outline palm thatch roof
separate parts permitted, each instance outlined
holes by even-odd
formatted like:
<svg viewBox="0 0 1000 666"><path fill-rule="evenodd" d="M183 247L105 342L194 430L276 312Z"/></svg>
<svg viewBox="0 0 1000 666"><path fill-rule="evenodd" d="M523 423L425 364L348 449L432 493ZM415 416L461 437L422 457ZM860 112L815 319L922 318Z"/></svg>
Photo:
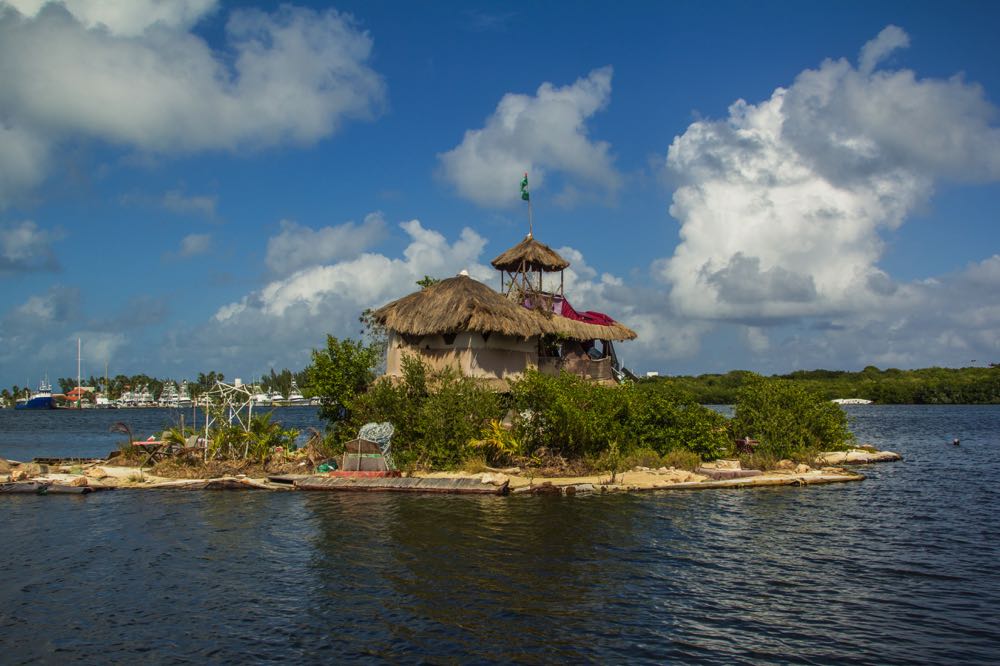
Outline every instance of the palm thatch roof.
<svg viewBox="0 0 1000 666"><path fill-rule="evenodd" d="M555 272L569 267L570 263L549 247L528 235L519 243L496 257L491 263L496 269L512 272L524 270Z"/></svg>
<svg viewBox="0 0 1000 666"><path fill-rule="evenodd" d="M390 329L404 334L425 335L470 331L482 333L498 333L525 338L550 333L578 340L630 340L636 337L635 333L617 322L609 327L575 321L553 314L528 309L498 293L488 286L466 275L459 275L410 294L377 309L373 314L374 320Z"/></svg>

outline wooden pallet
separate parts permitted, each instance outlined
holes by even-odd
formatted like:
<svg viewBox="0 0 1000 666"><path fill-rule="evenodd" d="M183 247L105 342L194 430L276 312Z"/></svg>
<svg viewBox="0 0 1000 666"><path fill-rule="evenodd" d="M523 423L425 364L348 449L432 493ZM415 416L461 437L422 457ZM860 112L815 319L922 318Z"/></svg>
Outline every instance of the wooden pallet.
<svg viewBox="0 0 1000 666"><path fill-rule="evenodd" d="M467 494L483 494L502 495L507 494L509 482L505 481L501 484L483 483L479 478L431 478L409 477L404 478L394 477L373 478L355 477L312 477L295 480L294 485L297 489L319 491L363 491L444 493Z"/></svg>

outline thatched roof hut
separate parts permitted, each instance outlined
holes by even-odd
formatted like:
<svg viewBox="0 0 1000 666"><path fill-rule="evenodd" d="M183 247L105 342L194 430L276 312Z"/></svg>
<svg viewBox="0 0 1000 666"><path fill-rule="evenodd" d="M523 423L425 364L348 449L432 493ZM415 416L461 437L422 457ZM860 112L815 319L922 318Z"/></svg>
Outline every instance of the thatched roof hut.
<svg viewBox="0 0 1000 666"><path fill-rule="evenodd" d="M527 309L517 302L503 296L486 285L465 274L444 280L392 302L376 310L373 314L375 320L389 329L402 334L419 336L467 331L482 333L497 333L525 339L544 334L556 334L574 340L632 340L637 334L627 327L616 322L606 326L575 321L549 312Z"/></svg>
<svg viewBox="0 0 1000 666"><path fill-rule="evenodd" d="M548 246L536 240L529 234L520 243L497 256L491 263L493 267L499 270L511 272L540 271L553 272L563 270L571 264Z"/></svg>

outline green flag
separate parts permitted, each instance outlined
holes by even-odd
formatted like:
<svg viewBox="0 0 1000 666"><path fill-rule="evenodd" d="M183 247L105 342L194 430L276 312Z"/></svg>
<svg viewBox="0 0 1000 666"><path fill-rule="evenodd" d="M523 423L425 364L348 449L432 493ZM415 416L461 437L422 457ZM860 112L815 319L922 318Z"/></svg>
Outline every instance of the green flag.
<svg viewBox="0 0 1000 666"><path fill-rule="evenodd" d="M525 173L520 186L521 196L522 200L526 201L530 201L530 196L528 188L528 180L527 173Z"/></svg>

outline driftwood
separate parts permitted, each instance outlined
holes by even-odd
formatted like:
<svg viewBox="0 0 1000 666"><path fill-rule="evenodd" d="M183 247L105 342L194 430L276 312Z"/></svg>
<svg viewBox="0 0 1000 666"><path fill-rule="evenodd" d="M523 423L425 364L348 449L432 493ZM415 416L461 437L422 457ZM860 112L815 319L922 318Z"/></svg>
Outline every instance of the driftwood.
<svg viewBox="0 0 1000 666"><path fill-rule="evenodd" d="M88 494L94 491L94 488L87 486L74 486L37 481L27 481L23 482L18 482L4 483L0 484L0 493L38 494L38 495L61 494Z"/></svg>
<svg viewBox="0 0 1000 666"><path fill-rule="evenodd" d="M759 476L763 473L759 470L725 469L700 467L695 470L695 473L706 476L714 480L733 479Z"/></svg>
<svg viewBox="0 0 1000 666"><path fill-rule="evenodd" d="M162 482L145 486L145 488L153 489L202 490L288 490L288 485L282 486L248 478L223 477L214 479L190 479Z"/></svg>

